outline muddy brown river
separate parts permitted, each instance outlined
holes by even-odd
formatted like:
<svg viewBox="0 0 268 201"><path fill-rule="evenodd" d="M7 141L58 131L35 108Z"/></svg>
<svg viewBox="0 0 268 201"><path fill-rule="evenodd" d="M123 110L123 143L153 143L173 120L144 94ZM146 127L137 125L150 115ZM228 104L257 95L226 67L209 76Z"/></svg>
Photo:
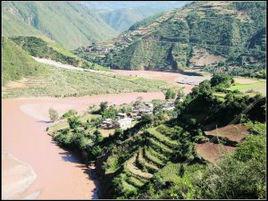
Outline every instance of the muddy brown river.
<svg viewBox="0 0 268 201"><path fill-rule="evenodd" d="M85 166L78 158L67 151L62 149L55 144L45 130L48 125L48 109L51 107L55 109L61 114L69 109L75 109L78 111L84 111L89 105L98 104L102 101L107 101L111 104L116 104L129 103L136 100L138 97L142 97L146 102L153 99L164 99L164 95L160 92L153 92L151 93L131 93L89 96L85 97L57 98L44 97L40 98L28 98L6 99L2 100L2 157L2 176L2 195L4 199L92 199L97 198L97 181L90 177L91 172L90 168Z"/></svg>

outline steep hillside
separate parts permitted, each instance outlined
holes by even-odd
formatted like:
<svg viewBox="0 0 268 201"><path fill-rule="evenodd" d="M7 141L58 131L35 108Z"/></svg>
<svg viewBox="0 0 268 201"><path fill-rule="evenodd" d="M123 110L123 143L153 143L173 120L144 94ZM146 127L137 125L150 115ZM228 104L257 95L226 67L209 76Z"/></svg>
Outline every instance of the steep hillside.
<svg viewBox="0 0 268 201"><path fill-rule="evenodd" d="M4 37L2 37L2 54L3 52L2 59L3 64L2 62L3 67L2 72L2 81L4 85L8 82L8 81L17 80L25 76L33 76L38 75L45 71L45 70L41 65L37 63L32 59L30 55L13 42L8 39Z"/></svg>
<svg viewBox="0 0 268 201"><path fill-rule="evenodd" d="M21 36L12 38L10 39L26 51L32 56L41 58L45 58L60 62L64 64L69 64L78 67L96 69L105 69L100 66L92 63L80 58L75 55L70 51L64 48L60 45L54 41L51 40L47 38L40 38L32 36Z"/></svg>
<svg viewBox="0 0 268 201"><path fill-rule="evenodd" d="M99 12L100 15L106 23L110 25L111 27L120 32L126 31L128 28L137 22L157 13L163 11L163 9L159 8L158 8L139 7L139 8L122 9L114 10L104 10Z"/></svg>
<svg viewBox="0 0 268 201"><path fill-rule="evenodd" d="M3 2L2 6L3 16L3 32L4 36L15 36L24 35L29 36L45 35L58 42L65 47L71 49L87 44L91 41L97 41L111 38L115 36L116 32L108 25L103 21L101 17L78 3L74 2L40 2L34 1L32 2Z"/></svg>
<svg viewBox="0 0 268 201"><path fill-rule="evenodd" d="M85 2L84 4L91 8L95 9L97 11L107 24L108 24L114 29L120 32L126 31L128 28L137 22L154 15L164 11L170 10L181 7L190 2L180 1L175 2L169 1L155 1L145 2L147 1L139 2L122 2L103 2L100 4L96 4L93 2Z"/></svg>
<svg viewBox="0 0 268 201"><path fill-rule="evenodd" d="M74 111L69 111L62 116L60 121L49 128L49 133L60 146L79 152L87 162L95 162L97 175L100 182L100 198L112 199L201 199L212 198L216 199L255 198L263 198L265 193L265 97L258 95L251 97L241 92L233 92L227 89L232 83L232 77L222 74L213 76L211 80L204 81L194 88L192 92L186 96L179 95L176 100L174 109L168 110L164 106L168 102L156 100L146 104L139 99L131 104L116 106L103 102L98 106L93 106L81 117ZM105 130L113 134L107 136L102 133L103 124L109 120L120 121L119 113L131 116L133 123L130 128L125 129L121 128L111 129L106 127ZM226 96L222 98L216 96L214 92L225 91ZM148 113L148 110L144 110L145 105L152 105L152 113ZM214 130L207 132L206 127L212 124ZM85 116L92 116L91 120L86 121Z"/></svg>
<svg viewBox="0 0 268 201"><path fill-rule="evenodd" d="M207 67L207 70L225 70L238 75L244 75L253 74L263 69L265 60L265 32L266 2L195 2L185 6L184 8L166 12L162 15L149 18L137 23L114 40L106 43L94 44L85 48L80 48L76 52L86 58L114 68L135 69L152 69L175 70L182 69L186 67Z"/></svg>

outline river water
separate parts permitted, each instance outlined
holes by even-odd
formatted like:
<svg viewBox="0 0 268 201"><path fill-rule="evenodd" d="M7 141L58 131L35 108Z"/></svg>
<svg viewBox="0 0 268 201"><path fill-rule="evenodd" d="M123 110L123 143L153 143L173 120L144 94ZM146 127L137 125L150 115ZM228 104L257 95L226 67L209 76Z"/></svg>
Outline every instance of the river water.
<svg viewBox="0 0 268 201"><path fill-rule="evenodd" d="M82 97L60 98L51 98L47 97L41 98L28 98L6 99L2 100L2 129L2 157L3 166L2 171L3 176L2 181L2 197L8 199L80 199L93 199L97 198L97 181L91 178L93 171L90 167L86 167L77 157L67 151L62 149L55 144L46 132L46 127L49 126L48 109L51 107L55 109L61 114L69 109L75 109L78 111L84 111L89 105L98 104L102 101L107 101L111 104L116 104L129 103L136 100L138 97L142 97L146 102L153 99L164 99L164 95L160 92L153 92L151 93L132 93L104 95Z"/></svg>

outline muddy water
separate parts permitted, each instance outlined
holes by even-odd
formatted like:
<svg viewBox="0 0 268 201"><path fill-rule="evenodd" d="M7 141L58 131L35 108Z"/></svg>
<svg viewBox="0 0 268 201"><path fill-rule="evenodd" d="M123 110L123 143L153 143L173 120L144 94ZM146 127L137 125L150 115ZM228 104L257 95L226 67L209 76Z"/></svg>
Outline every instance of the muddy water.
<svg viewBox="0 0 268 201"><path fill-rule="evenodd" d="M163 99L164 95L160 92L154 92L152 93L131 93L111 95L106 95L75 98L30 98L4 99L2 102L2 123L3 127L2 134L2 153L7 153L13 156L17 159L25 164L29 165L36 175L35 180L29 185L25 191L18 193L13 192L3 196L11 198L62 199L88 199L97 198L97 181L90 178L90 168L84 166L78 158L66 151L58 147L46 133L45 130L48 125L48 108L52 107L62 113L72 108L80 111L84 110L91 104L98 104L102 101L107 101L111 104L117 104L128 103L135 100L137 97L141 97L145 100L159 99ZM25 189L24 182L19 182L14 178L21 178L17 176L2 181L4 188L11 187L14 189ZM12 167L12 162L11 165L4 165L2 171L6 172L6 175L16 174L19 175L22 171L18 168ZM23 172L25 178L30 176L25 169Z"/></svg>

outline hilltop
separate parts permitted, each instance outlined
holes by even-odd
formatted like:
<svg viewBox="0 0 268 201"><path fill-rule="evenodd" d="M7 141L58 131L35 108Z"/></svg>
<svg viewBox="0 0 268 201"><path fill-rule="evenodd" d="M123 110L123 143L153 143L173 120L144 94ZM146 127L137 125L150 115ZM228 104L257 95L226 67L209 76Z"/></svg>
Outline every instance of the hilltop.
<svg viewBox="0 0 268 201"><path fill-rule="evenodd" d="M87 8L76 2L41 2L37 1L21 2L16 2L3 2L2 6L3 18L3 35L8 37L13 36L46 36L56 41L66 48L73 49L93 41L105 40L116 36L117 32L104 22L100 16Z"/></svg>
<svg viewBox="0 0 268 201"><path fill-rule="evenodd" d="M220 71L225 71L234 75L259 76L263 76L265 59L265 30L266 6L265 2L194 2L179 9L171 10L158 15L153 16L135 24L116 38L111 41L107 41L102 43L94 43L86 47L77 49L75 52L84 58L113 68L128 69L180 70L189 67L205 69L211 72Z"/></svg>

